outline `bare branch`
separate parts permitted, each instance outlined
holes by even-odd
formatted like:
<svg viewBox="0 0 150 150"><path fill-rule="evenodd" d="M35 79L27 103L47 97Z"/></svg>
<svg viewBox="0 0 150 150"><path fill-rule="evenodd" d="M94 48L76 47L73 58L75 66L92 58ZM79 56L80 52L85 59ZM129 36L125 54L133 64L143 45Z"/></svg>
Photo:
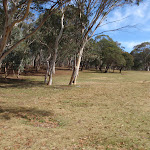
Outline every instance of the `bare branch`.
<svg viewBox="0 0 150 150"><path fill-rule="evenodd" d="M45 46L49 49L50 47L45 43L40 40L39 41L40 43Z"/></svg>
<svg viewBox="0 0 150 150"><path fill-rule="evenodd" d="M109 22L106 23L99 26L98 28L104 26L108 24L110 24L121 21L129 17L128 15L127 17L121 18L123 19L116 20Z"/></svg>
<svg viewBox="0 0 150 150"><path fill-rule="evenodd" d="M94 34L92 37L99 35L100 35L107 32L118 31L125 28L129 28L130 27L131 28L132 26L132 28L136 26L134 25L135 26L126 25L128 26L124 26L116 29L108 30L101 32L97 34Z"/></svg>

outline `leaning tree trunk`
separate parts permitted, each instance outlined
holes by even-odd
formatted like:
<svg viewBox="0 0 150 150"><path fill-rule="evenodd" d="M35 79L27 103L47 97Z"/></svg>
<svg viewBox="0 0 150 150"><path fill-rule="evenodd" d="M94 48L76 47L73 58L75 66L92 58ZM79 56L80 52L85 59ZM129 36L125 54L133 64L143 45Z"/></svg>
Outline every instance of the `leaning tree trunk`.
<svg viewBox="0 0 150 150"><path fill-rule="evenodd" d="M87 41L88 40L84 41L81 48L80 49L78 56L77 61L73 70L71 78L69 84L70 85L74 84L75 86L77 78L79 71L79 69L80 65L83 52L85 45Z"/></svg>
<svg viewBox="0 0 150 150"><path fill-rule="evenodd" d="M49 70L49 74L48 72L49 79L47 85L52 85L52 75L56 72L52 72L55 70L55 63L57 55L55 54L54 53L55 57L54 55L50 65Z"/></svg>
<svg viewBox="0 0 150 150"><path fill-rule="evenodd" d="M47 59L46 63L47 63L46 73L45 76L44 83L46 84L47 83L47 79L49 72L50 66L50 62L51 54Z"/></svg>
<svg viewBox="0 0 150 150"><path fill-rule="evenodd" d="M120 68L120 74L122 71L123 67Z"/></svg>
<svg viewBox="0 0 150 150"><path fill-rule="evenodd" d="M51 66L49 73L49 79L47 85L52 85L52 77L53 71L51 70L53 70Z"/></svg>
<svg viewBox="0 0 150 150"><path fill-rule="evenodd" d="M64 16L63 5L61 11L62 11L61 22L61 28L58 36L57 37L55 42L54 53L51 63L49 71L49 79L47 85L52 85L52 74L55 74L55 65L57 57L58 49L58 47L60 39L62 36L63 31L64 27L63 20L64 22Z"/></svg>

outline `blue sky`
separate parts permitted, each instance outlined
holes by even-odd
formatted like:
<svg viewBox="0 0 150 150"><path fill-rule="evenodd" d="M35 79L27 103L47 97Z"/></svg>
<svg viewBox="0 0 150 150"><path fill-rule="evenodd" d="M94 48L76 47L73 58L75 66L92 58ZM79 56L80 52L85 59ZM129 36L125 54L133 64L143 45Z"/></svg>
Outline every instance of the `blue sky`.
<svg viewBox="0 0 150 150"><path fill-rule="evenodd" d="M132 51L134 46L143 42L150 42L150 0L144 0L139 6L135 5L129 5L125 6L122 8L118 8L112 11L108 16L104 24L108 22L111 22L117 20L121 20L114 23L108 24L98 29L96 33L98 33L104 31L115 29L126 26L127 25L134 26L135 24L135 27L125 28L121 30L117 31L110 32L104 33L110 36L114 41L118 41L124 48L125 46L125 51L130 52Z"/></svg>

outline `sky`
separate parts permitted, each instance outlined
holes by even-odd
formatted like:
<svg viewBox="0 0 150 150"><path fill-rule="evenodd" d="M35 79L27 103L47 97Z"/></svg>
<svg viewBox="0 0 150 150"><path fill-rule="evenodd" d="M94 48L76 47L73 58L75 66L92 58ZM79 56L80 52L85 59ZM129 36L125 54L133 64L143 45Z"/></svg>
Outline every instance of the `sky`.
<svg viewBox="0 0 150 150"><path fill-rule="evenodd" d="M139 6L135 5L128 5L121 8L114 9L108 16L103 24L107 24L103 26L102 26L97 30L97 34L103 31L106 31L115 29L127 26L131 26L129 27L123 28L123 29L110 32L106 32L105 34L109 35L114 41L118 41L125 49L124 50L128 52L131 52L133 49L133 47L143 42L150 42L150 0L144 0ZM112 22L114 23L109 23Z"/></svg>

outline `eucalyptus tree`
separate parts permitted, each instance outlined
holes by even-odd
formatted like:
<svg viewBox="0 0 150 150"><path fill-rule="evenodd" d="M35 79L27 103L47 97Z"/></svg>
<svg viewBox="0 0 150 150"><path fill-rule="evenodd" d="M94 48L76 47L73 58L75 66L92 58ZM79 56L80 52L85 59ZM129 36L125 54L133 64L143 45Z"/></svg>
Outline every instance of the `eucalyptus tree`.
<svg viewBox="0 0 150 150"><path fill-rule="evenodd" d="M131 54L134 58L134 68L137 69L144 69L148 71L150 70L150 42L146 42L142 43L138 45L135 46L133 52L132 50Z"/></svg>
<svg viewBox="0 0 150 150"><path fill-rule="evenodd" d="M121 69L125 64L126 63L124 58L122 54L123 53L122 49L118 46L118 43L113 41L112 39L108 37L107 40L105 37L101 39L101 40L97 42L97 47L99 51L97 51L97 55L100 55L101 62L100 67L105 66L105 73L107 73L109 68L111 67L113 68L117 67Z"/></svg>
<svg viewBox="0 0 150 150"><path fill-rule="evenodd" d="M39 33L42 36L38 36L38 42L45 46L46 50L45 49L45 53L47 53L46 61L47 65L47 69L45 77L45 83L47 83L49 85L53 84L52 83L52 74L55 74L55 65L56 61L58 62L62 62L68 58L73 56L76 52L75 52L77 45L78 47L79 36L77 35L80 35L76 29L78 29L79 26L77 22L78 22L78 18L75 13L76 12L76 8L72 5L64 5L59 10L52 14L49 18L45 23L41 29ZM49 75L49 79L48 82L47 82L47 78ZM58 61L57 59L58 57Z"/></svg>
<svg viewBox="0 0 150 150"><path fill-rule="evenodd" d="M4 23L3 32L0 38L0 61L1 61L15 48L22 42L30 37L36 32L38 31L38 30L44 23L52 13L56 10L62 5L67 2L69 1L67 0L63 0L63 1L61 4L59 0L53 1L48 0L44 1L40 0L0 0L0 9L2 9L4 16ZM36 7L41 8L40 5L47 2L49 2L49 8L44 7L50 11L47 11L45 18L43 18L43 19L39 25L40 26L35 26L35 27L30 33L26 35L21 39L18 40L15 44L8 48L7 47L7 43L13 29L16 25L26 20L30 12L31 12L30 9L31 8L35 10Z"/></svg>
<svg viewBox="0 0 150 150"><path fill-rule="evenodd" d="M133 56L129 53L127 52L123 52L122 55L123 55L126 62L125 68L127 69L131 69L131 68L134 64L134 60Z"/></svg>
<svg viewBox="0 0 150 150"><path fill-rule="evenodd" d="M55 66L56 60L58 53L58 51L60 40L62 36L64 28L64 6L62 6L62 7L50 16L36 35L37 36L36 39L38 41L34 42L38 44L36 45L42 45L44 48L44 55L45 61L47 65L47 67L45 77L45 83L49 84L47 85L52 85L52 74L55 74ZM42 20L45 16L45 15L43 16L41 15L37 23L37 26L41 19ZM49 75L49 79L47 83L47 78Z"/></svg>
<svg viewBox="0 0 150 150"><path fill-rule="evenodd" d="M7 77L7 68L11 69L11 71L12 69L14 74L17 70L17 77L19 77L20 72L24 70L24 65L25 65L27 61L30 48L29 47L31 41L29 39L27 40L22 42L13 52L6 56L2 63L3 67L5 67L5 73L6 73L5 77ZM25 34L22 29L25 28L27 29L28 27L28 25L21 25L21 24L19 25L23 27L15 26L14 29L13 28L12 32L9 39L9 45L13 45L18 39L18 38L22 38L24 35Z"/></svg>
<svg viewBox="0 0 150 150"><path fill-rule="evenodd" d="M47 84L50 85L52 85L52 74L55 74L55 65L58 53L58 49L59 43L63 33L64 27L64 9L65 9L62 5L61 9L61 13L60 24L60 28L59 33L56 37L54 45L54 52L52 58L51 63L49 67L49 71L48 76L49 74L49 79Z"/></svg>
<svg viewBox="0 0 150 150"><path fill-rule="evenodd" d="M134 2L136 1L128 0L90 0L74 0L74 3L77 8L79 13L78 14L80 19L81 29L82 41L81 39L80 47L78 51L78 57L76 65L74 69L70 80L69 85L74 84L76 84L77 76L78 76L81 59L86 43L91 39L97 29L101 26L103 22L111 11L117 7L121 7L126 4L129 4ZM84 19L88 20L85 25L84 21L86 20ZM135 2L137 3L141 2L139 0Z"/></svg>
<svg viewBox="0 0 150 150"><path fill-rule="evenodd" d="M81 72L85 66L85 69L89 69L89 68L94 66L96 69L97 69L100 63L101 57L101 51L100 53L99 48L96 40L92 39L86 44L86 45L84 49L84 51L81 62Z"/></svg>

